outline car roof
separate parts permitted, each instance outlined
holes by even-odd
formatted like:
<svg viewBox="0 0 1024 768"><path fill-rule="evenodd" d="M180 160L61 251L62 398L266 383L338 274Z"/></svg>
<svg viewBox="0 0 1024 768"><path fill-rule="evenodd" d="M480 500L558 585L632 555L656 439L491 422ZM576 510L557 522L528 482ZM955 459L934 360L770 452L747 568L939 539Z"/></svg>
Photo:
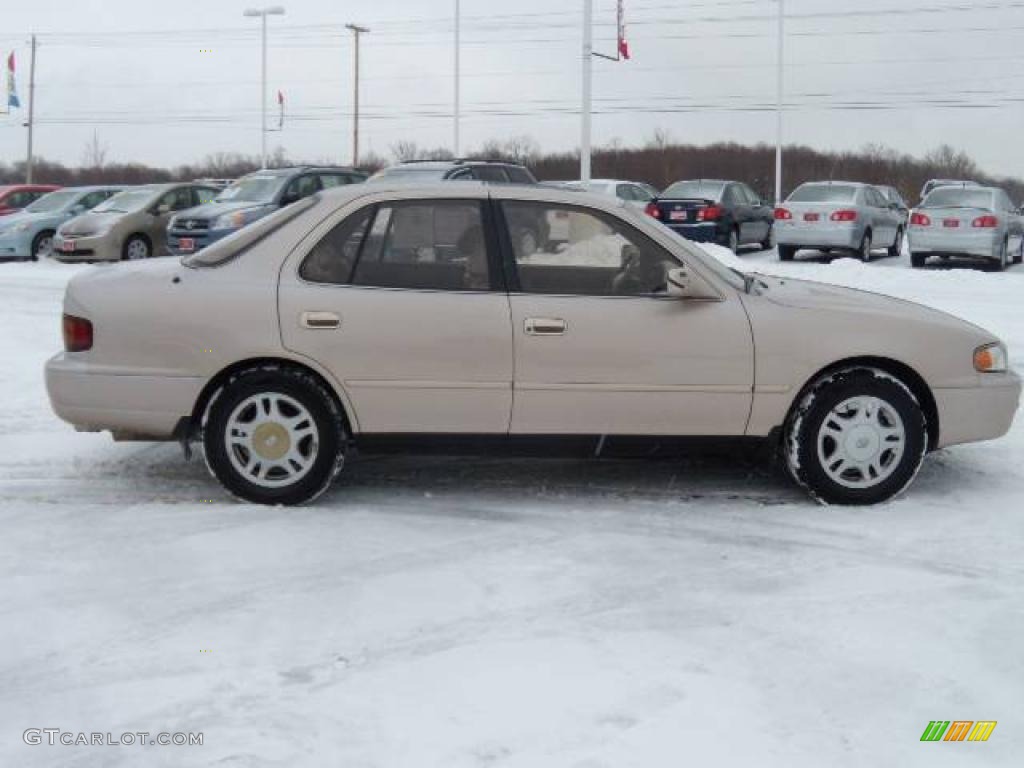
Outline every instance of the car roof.
<svg viewBox="0 0 1024 768"><path fill-rule="evenodd" d="M624 202L615 197L557 187L528 184L491 183L474 180L455 180L443 183L410 183L388 182L386 177L371 185L348 185L321 191L317 195L326 200L378 196L386 197L396 195L412 199L421 198L448 199L463 197L474 199L518 199L565 203L569 205L585 202L597 208L626 208Z"/></svg>

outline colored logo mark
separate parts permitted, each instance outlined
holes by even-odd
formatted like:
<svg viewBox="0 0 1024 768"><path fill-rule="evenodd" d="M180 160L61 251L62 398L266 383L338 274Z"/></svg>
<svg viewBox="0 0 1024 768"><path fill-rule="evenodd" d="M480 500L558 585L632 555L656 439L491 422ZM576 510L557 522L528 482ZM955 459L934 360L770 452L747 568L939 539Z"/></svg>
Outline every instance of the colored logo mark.
<svg viewBox="0 0 1024 768"><path fill-rule="evenodd" d="M920 741L987 741L997 724L997 721L930 721L921 737Z"/></svg>

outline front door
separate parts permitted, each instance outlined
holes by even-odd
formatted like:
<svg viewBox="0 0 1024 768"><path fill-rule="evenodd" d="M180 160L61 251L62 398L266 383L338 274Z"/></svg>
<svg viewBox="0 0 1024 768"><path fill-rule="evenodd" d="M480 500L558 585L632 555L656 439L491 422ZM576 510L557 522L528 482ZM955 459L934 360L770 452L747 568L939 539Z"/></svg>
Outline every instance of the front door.
<svg viewBox="0 0 1024 768"><path fill-rule="evenodd" d="M665 271L681 264L673 254L620 218L585 207L539 202L503 201L500 205L505 222L534 222L537 228L557 217L568 222L569 241L556 247L538 245L528 253L523 238L509 238L512 322L515 336L515 390L511 432L519 434L744 435L752 399L754 357L750 324L736 292L729 290L720 301L686 301L667 297Z"/></svg>
<svg viewBox="0 0 1024 768"><path fill-rule="evenodd" d="M323 223L309 240L315 244L289 262L280 276L279 309L284 346L327 367L345 390L362 433L456 433L505 434L508 430L512 398L512 336L508 298L500 278L491 237L485 237L485 206L477 199L379 201L341 214L341 219Z"/></svg>

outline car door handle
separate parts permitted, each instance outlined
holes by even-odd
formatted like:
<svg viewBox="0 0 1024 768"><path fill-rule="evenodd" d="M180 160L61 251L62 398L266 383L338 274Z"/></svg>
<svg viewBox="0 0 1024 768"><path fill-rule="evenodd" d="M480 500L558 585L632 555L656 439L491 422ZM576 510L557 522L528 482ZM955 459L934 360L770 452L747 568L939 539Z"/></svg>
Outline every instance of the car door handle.
<svg viewBox="0 0 1024 768"><path fill-rule="evenodd" d="M300 316L300 324L306 328L316 330L325 330L340 328L341 320L340 316L333 312L319 311L303 311Z"/></svg>
<svg viewBox="0 0 1024 768"><path fill-rule="evenodd" d="M526 318L524 325L526 335L539 336L548 336L565 335L567 328L567 324L565 320L557 318Z"/></svg>

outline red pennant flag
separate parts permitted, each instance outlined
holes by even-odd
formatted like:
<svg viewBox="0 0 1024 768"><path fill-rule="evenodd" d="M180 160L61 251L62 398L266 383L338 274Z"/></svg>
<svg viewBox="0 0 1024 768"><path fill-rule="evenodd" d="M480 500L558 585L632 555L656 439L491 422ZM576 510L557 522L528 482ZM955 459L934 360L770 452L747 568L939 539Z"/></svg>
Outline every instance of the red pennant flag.
<svg viewBox="0 0 1024 768"><path fill-rule="evenodd" d="M278 89L277 96L278 104L283 106L284 102L284 96L282 91Z"/></svg>

